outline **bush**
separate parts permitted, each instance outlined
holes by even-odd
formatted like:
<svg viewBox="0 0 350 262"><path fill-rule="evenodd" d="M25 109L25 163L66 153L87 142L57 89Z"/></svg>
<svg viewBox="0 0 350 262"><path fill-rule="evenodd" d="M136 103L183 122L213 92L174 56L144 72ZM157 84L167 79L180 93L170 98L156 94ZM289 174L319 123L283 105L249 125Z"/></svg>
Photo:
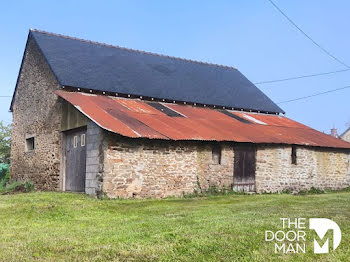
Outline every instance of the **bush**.
<svg viewBox="0 0 350 262"><path fill-rule="evenodd" d="M34 183L31 181L28 181L24 182L23 186L26 192L30 192L34 191Z"/></svg>
<svg viewBox="0 0 350 262"><path fill-rule="evenodd" d="M27 181L23 182L13 181L12 183L1 186L0 187L0 194L6 194L21 193L25 193L34 191L34 183L31 181Z"/></svg>
<svg viewBox="0 0 350 262"><path fill-rule="evenodd" d="M183 192L182 195L185 198L207 197L213 196L230 195L244 195L248 193L246 192L239 192L235 191L230 187L226 187L224 186L220 187L220 188L214 185L212 185L206 190L204 190L200 188L200 191L196 190L195 189L193 193L187 193Z"/></svg>
<svg viewBox="0 0 350 262"><path fill-rule="evenodd" d="M4 186L9 182L10 176L10 166L8 164L4 164L0 163L0 188L6 187Z"/></svg>
<svg viewBox="0 0 350 262"><path fill-rule="evenodd" d="M314 187L312 187L308 190L302 190L297 193L300 195L316 194L321 194L325 193L325 191L321 189Z"/></svg>
<svg viewBox="0 0 350 262"><path fill-rule="evenodd" d="M11 141L11 125L5 125L1 120L0 123L0 163L4 163L9 164L10 162Z"/></svg>
<svg viewBox="0 0 350 262"><path fill-rule="evenodd" d="M2 163L0 163L0 180L3 180L9 172L10 169L10 165Z"/></svg>

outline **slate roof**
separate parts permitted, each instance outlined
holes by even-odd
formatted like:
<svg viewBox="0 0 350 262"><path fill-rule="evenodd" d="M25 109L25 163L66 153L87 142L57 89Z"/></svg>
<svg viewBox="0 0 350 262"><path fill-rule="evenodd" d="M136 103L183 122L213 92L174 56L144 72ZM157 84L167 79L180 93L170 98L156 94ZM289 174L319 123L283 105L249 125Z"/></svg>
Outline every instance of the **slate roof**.
<svg viewBox="0 0 350 262"><path fill-rule="evenodd" d="M119 134L127 137L169 140L226 141L253 143L284 144L291 144L318 147L339 148L350 150L350 143L330 136L280 115L271 115L219 109L202 108L189 105L182 105L170 103L149 102L138 99L129 99L102 95L88 94L80 92L69 92L57 89L56 94L74 106L78 110L102 128L111 132Z"/></svg>
<svg viewBox="0 0 350 262"><path fill-rule="evenodd" d="M210 105L229 107L239 109L258 111L269 113L284 113L284 111L279 107L241 73L236 68L177 58L140 51L83 40L36 30L31 30L29 36L34 38L61 86L80 88L130 95L141 96Z"/></svg>

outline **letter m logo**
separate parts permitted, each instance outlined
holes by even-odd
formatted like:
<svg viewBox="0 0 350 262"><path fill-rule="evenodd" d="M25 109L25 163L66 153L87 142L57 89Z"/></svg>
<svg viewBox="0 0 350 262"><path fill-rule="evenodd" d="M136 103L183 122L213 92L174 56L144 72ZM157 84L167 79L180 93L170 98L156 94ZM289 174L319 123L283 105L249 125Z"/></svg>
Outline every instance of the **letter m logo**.
<svg viewBox="0 0 350 262"><path fill-rule="evenodd" d="M310 218L309 223L309 227L314 230L318 234L317 235L321 240L322 242L328 230L333 230L333 250L335 250L339 245L341 241L341 231L338 225L333 221L329 219L323 218ZM314 253L320 254L329 252L329 240L328 237L322 246L321 247L315 238L314 240Z"/></svg>

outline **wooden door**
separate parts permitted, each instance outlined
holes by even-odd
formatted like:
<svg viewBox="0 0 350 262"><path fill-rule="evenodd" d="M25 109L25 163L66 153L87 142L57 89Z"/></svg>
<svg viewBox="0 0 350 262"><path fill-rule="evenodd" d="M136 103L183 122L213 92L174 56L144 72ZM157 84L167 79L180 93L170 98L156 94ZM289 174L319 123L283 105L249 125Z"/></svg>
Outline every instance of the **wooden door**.
<svg viewBox="0 0 350 262"><path fill-rule="evenodd" d="M80 128L65 132L65 156L66 160L65 183L65 191L81 192L85 191L86 161L86 128L82 129Z"/></svg>
<svg viewBox="0 0 350 262"><path fill-rule="evenodd" d="M255 146L251 145L239 145L234 147L234 178L233 189L236 191L251 192L255 192L255 180L256 158L256 150Z"/></svg>

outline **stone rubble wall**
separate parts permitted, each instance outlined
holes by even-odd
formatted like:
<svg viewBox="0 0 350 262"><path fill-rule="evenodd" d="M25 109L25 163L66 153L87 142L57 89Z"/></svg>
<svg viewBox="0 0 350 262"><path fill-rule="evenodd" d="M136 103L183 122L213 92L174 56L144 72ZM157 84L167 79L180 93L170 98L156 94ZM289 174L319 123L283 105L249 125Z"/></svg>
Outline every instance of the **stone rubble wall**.
<svg viewBox="0 0 350 262"><path fill-rule="evenodd" d="M33 39L29 39L18 83L17 90L13 106L13 123L11 151L11 179L20 181L31 180L34 182L36 189L43 190L60 190L60 165L61 143L61 105L53 90L59 89L59 85ZM35 150L30 152L25 152L26 136L35 135Z"/></svg>
<svg viewBox="0 0 350 262"><path fill-rule="evenodd" d="M212 160L212 143L191 141L168 141L124 138L109 133L104 149L103 180L102 191L109 197L114 198L118 197L125 198L138 197L136 198L179 196L207 190L212 186L218 189L230 189L233 183L234 143L222 143L222 157L221 164L214 164ZM283 146L279 145L269 146L259 145L257 150L256 173L256 189L258 193L267 192L280 192L287 189L293 191L307 190L313 187L324 189L340 189L350 185L350 152L335 151L324 149L297 147L297 165L291 164L291 146Z"/></svg>
<svg viewBox="0 0 350 262"><path fill-rule="evenodd" d="M295 192L302 190L307 190L313 187L321 189L340 189L350 185L350 170L349 166L350 156L350 152L340 151L333 151L329 149L297 147L297 164L291 164L291 146L259 146L257 153L256 176L256 188L258 193L267 192L280 192L284 190L288 190Z"/></svg>
<svg viewBox="0 0 350 262"><path fill-rule="evenodd" d="M196 191L206 190L211 186L231 188L233 180L233 172L232 168L233 162L233 151L225 148L222 155L222 165L212 163L211 146L207 144L190 141L184 142L122 138L115 135L109 135L108 142L105 149L104 160L103 192L109 197L115 198L118 197L125 198L136 197L140 198L151 197L157 197L179 196L192 193Z"/></svg>
<svg viewBox="0 0 350 262"><path fill-rule="evenodd" d="M196 162L194 162L196 166L198 177L200 189L203 191L207 191L210 187L214 187L218 189L226 189L230 190L233 184L234 153L233 149L233 145L229 143L221 143L221 163L219 164L213 162L212 157L212 143L202 143L197 145L192 149L196 151Z"/></svg>

